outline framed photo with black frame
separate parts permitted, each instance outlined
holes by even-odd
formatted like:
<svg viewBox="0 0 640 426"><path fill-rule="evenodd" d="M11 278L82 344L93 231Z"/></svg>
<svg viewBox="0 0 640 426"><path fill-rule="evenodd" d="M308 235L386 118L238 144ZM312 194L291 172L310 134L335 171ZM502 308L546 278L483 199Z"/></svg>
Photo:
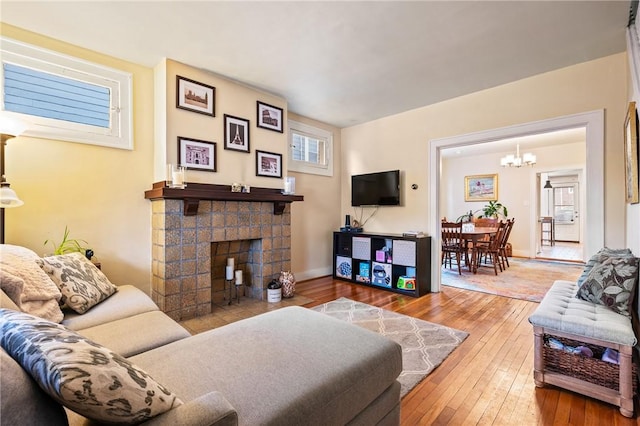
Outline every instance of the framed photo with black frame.
<svg viewBox="0 0 640 426"><path fill-rule="evenodd" d="M183 109L190 111L215 117L215 87L211 86L177 75L176 78L176 108Z"/></svg>
<svg viewBox="0 0 640 426"><path fill-rule="evenodd" d="M259 127L278 132L283 133L283 109L278 107L267 104L257 100L257 126Z"/></svg>
<svg viewBox="0 0 640 426"><path fill-rule="evenodd" d="M217 170L217 166L216 143L195 139L183 137L178 137L178 157L180 165L188 169L193 170L216 172Z"/></svg>
<svg viewBox="0 0 640 426"><path fill-rule="evenodd" d="M244 119L226 114L224 114L224 138L225 142L224 149L233 150L248 153L250 152L249 137L249 120Z"/></svg>
<svg viewBox="0 0 640 426"><path fill-rule="evenodd" d="M638 167L639 158L638 135L638 121L635 102L630 102L628 108L624 131L625 153L625 197L627 203L635 204L639 202L639 172Z"/></svg>
<svg viewBox="0 0 640 426"><path fill-rule="evenodd" d="M280 154L269 152L256 150L256 175L260 176L278 178L282 178L282 155Z"/></svg>

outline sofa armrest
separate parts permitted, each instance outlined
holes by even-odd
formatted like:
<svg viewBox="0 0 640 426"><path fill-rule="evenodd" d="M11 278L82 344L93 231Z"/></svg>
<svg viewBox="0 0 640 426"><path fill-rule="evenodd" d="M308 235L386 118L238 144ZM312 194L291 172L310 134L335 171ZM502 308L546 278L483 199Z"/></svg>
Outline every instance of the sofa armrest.
<svg viewBox="0 0 640 426"><path fill-rule="evenodd" d="M163 425L173 425L183 424L203 426L213 425L218 426L238 426L238 417L235 409L220 392L213 391L199 397L158 416L144 423L146 425L152 426Z"/></svg>

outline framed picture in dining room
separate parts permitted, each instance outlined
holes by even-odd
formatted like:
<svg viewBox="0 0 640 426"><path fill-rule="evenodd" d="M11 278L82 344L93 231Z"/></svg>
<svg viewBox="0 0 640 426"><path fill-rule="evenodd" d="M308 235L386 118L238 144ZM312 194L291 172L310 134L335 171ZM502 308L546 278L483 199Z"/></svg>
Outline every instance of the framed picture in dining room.
<svg viewBox="0 0 640 426"><path fill-rule="evenodd" d="M233 150L248 153L250 152L249 137L249 121L241 118L225 114L224 117L224 136L225 142L224 149Z"/></svg>
<svg viewBox="0 0 640 426"><path fill-rule="evenodd" d="M639 158L638 135L638 120L635 102L630 102L628 108L624 131L625 153L625 197L627 203L635 204L639 202L639 172L638 167Z"/></svg>
<svg viewBox="0 0 640 426"><path fill-rule="evenodd" d="M464 181L465 189L465 201L469 202L472 201L497 201L498 197L498 174L486 174L482 175L477 175L465 176L465 183Z"/></svg>
<svg viewBox="0 0 640 426"><path fill-rule="evenodd" d="M217 166L216 143L195 139L183 137L178 137L178 154L179 164L187 169L213 172L217 172Z"/></svg>
<svg viewBox="0 0 640 426"><path fill-rule="evenodd" d="M215 117L215 87L204 84L178 75L176 78L176 107L182 109Z"/></svg>
<svg viewBox="0 0 640 426"><path fill-rule="evenodd" d="M280 154L269 152L256 150L256 175L260 176L278 178L282 178L282 155Z"/></svg>
<svg viewBox="0 0 640 426"><path fill-rule="evenodd" d="M264 103L260 101L257 101L257 126L259 127L278 132L283 133L283 109L275 106Z"/></svg>

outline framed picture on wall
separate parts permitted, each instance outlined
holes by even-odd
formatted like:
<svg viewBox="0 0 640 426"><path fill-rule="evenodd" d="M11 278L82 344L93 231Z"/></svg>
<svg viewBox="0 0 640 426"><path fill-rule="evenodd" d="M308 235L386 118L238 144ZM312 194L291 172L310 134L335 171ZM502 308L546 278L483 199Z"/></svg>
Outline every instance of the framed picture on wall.
<svg viewBox="0 0 640 426"><path fill-rule="evenodd" d="M256 175L259 176L279 178L283 177L282 176L282 155L280 154L256 150Z"/></svg>
<svg viewBox="0 0 640 426"><path fill-rule="evenodd" d="M485 175L479 175L465 176L465 201L497 201L498 197L498 174L487 174Z"/></svg>
<svg viewBox="0 0 640 426"><path fill-rule="evenodd" d="M194 81L181 76L176 76L176 107L182 109L215 117L215 87Z"/></svg>
<svg viewBox="0 0 640 426"><path fill-rule="evenodd" d="M283 109L258 101L257 102L257 126L266 129L283 133Z"/></svg>
<svg viewBox="0 0 640 426"><path fill-rule="evenodd" d="M625 123L624 135L625 147L625 191L627 203L635 204L639 202L639 187L638 164L639 158L638 135L638 121L635 102L630 102Z"/></svg>
<svg viewBox="0 0 640 426"><path fill-rule="evenodd" d="M178 137L178 152L179 164L187 169L204 171L217 172L216 165L217 160L216 151L216 143L200 140L182 137Z"/></svg>
<svg viewBox="0 0 640 426"><path fill-rule="evenodd" d="M224 149L233 150L248 153L250 152L249 143L249 121L241 118L225 114L224 117L224 134L225 142Z"/></svg>

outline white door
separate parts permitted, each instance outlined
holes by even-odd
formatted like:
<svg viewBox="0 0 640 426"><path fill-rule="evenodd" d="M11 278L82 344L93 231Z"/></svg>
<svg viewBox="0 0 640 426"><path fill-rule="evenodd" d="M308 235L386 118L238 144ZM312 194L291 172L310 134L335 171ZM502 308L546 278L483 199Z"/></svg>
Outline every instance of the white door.
<svg viewBox="0 0 640 426"><path fill-rule="evenodd" d="M579 217L580 213L579 194L579 183L573 183L559 184L553 187L553 206L555 230L555 240L559 241L576 242L580 242L580 222Z"/></svg>

